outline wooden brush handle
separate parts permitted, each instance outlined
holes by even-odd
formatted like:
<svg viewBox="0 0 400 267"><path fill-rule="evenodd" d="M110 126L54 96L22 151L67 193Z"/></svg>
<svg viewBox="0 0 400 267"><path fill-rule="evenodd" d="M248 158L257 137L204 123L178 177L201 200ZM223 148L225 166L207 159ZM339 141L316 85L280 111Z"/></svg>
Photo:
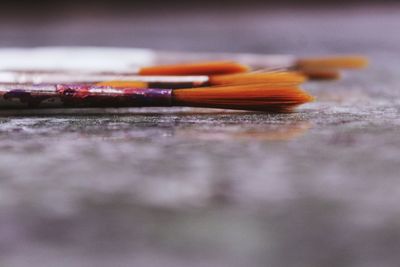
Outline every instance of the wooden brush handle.
<svg viewBox="0 0 400 267"><path fill-rule="evenodd" d="M68 107L132 107L155 106L171 106L172 89L126 88L122 89L107 87L84 85L2 85L0 88L0 108L45 108Z"/></svg>

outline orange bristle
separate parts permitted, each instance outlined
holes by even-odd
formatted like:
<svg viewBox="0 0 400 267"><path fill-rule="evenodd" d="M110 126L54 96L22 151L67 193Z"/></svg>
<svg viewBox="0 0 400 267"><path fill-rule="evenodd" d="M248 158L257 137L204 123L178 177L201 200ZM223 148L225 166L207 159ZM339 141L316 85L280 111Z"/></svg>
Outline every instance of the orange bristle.
<svg viewBox="0 0 400 267"><path fill-rule="evenodd" d="M321 70L304 69L306 70L302 70L300 73L306 76L311 80L339 80L341 77L340 71L336 70L327 70L319 69Z"/></svg>
<svg viewBox="0 0 400 267"><path fill-rule="evenodd" d="M302 83L306 81L307 77L298 72L254 72L252 73L233 74L223 75L214 75L210 76L210 81L208 82L212 85L223 85L234 84L238 85L243 84L266 83L272 84L291 85L297 85Z"/></svg>
<svg viewBox="0 0 400 267"><path fill-rule="evenodd" d="M368 66L368 58L361 56L333 56L329 57L304 58L297 60L297 67L302 70L303 69L312 69L310 70L317 69L356 69L363 68Z"/></svg>
<svg viewBox="0 0 400 267"><path fill-rule="evenodd" d="M295 86L282 87L280 86L272 86L269 84L253 84L249 85L212 87L208 87L187 89L178 89L173 91L173 104L180 106L202 107L235 109L242 110L249 110L275 112L287 112L291 111L298 105L312 101L314 98L306 92Z"/></svg>
<svg viewBox="0 0 400 267"><path fill-rule="evenodd" d="M147 67L140 68L139 74L144 75L205 75L226 74L241 73L249 71L249 67L245 65L240 64L236 62L228 61L214 61L210 62L206 62L192 63L169 65L163 65Z"/></svg>

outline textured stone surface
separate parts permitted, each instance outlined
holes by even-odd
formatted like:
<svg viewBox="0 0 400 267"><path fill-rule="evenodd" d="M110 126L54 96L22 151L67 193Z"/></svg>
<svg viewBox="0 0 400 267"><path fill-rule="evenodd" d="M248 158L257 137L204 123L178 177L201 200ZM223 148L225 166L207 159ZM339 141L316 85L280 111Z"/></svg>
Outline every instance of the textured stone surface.
<svg viewBox="0 0 400 267"><path fill-rule="evenodd" d="M36 21L20 29L18 22L0 25L1 45L51 45L56 44L148 46L156 48L245 51L256 52L293 52L301 54L358 52L370 55L374 64L366 71L349 73L338 83L310 83L304 86L319 98L317 102L303 107L293 114L279 115L194 109L166 109L58 110L49 115L42 111L0 111L0 267L44 266L77 267L86 266L305 266L398 266L400 242L399 180L400 160L400 66L398 27L400 23L399 8L353 8L343 10L294 10L227 12L221 18L217 13L176 15L168 14L158 20L143 15L118 17L63 17L55 23Z"/></svg>

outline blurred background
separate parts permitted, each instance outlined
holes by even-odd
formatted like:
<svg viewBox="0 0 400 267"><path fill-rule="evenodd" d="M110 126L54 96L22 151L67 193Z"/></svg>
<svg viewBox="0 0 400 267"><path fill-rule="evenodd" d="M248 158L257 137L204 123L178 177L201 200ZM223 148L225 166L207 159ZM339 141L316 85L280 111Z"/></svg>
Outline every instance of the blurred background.
<svg viewBox="0 0 400 267"><path fill-rule="evenodd" d="M50 1L2 1L0 12L0 47L76 46L135 47L181 51L218 51L264 53L286 53L299 55L362 54L371 57L371 67L365 71L346 73L342 82L308 83L304 86L319 100L292 114L218 113L209 111L142 109L104 110L45 113L26 113L0 112L0 267L110 267L142 266L147 267L243 267L311 267L398 267L400 260L400 213L399 209L400 123L400 4L396 1L297 1L293 0L172 1Z"/></svg>
<svg viewBox="0 0 400 267"><path fill-rule="evenodd" d="M357 51L368 43L371 47L384 48L390 45L380 40L396 37L395 28L397 24L398 6L395 1L314 1L310 0L300 1L289 0L277 1L203 1L199 2L174 0L166 2L162 1L73 1L5 2L0 12L0 46L64 46L68 45L144 47L168 50L217 51L233 51L291 53L346 52ZM352 36L347 38L346 42L337 42L344 30L352 30ZM316 42L324 46L315 46Z"/></svg>

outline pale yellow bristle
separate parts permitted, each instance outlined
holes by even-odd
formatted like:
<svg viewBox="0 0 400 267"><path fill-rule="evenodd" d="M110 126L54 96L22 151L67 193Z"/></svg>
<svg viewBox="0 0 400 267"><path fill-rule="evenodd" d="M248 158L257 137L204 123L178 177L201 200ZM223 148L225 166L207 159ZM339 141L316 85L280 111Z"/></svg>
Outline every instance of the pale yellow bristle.
<svg viewBox="0 0 400 267"><path fill-rule="evenodd" d="M249 67L245 65L236 62L226 61L213 61L209 62L187 63L180 64L168 65L163 65L147 67L140 68L139 74L144 75L205 75L224 74L241 73L249 71Z"/></svg>
<svg viewBox="0 0 400 267"><path fill-rule="evenodd" d="M144 82L134 81L120 81L116 80L114 81L105 81L97 83L96 84L96 85L101 86L111 86L117 88L148 88L148 83Z"/></svg>

